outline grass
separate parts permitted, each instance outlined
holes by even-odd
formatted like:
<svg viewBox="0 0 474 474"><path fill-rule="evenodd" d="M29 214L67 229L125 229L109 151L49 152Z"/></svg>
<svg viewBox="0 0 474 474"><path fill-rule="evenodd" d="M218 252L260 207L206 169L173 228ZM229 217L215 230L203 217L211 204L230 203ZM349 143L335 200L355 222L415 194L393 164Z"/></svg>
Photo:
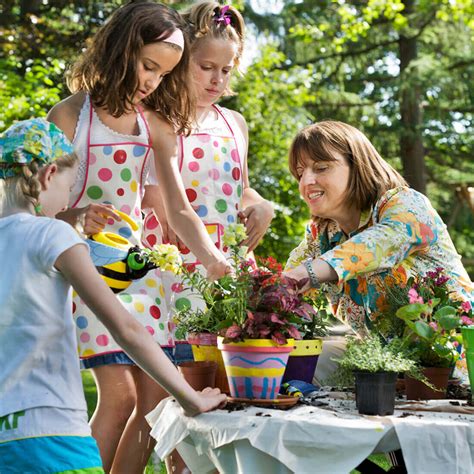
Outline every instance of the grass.
<svg viewBox="0 0 474 474"><path fill-rule="evenodd" d="M97 396L95 384L92 376L89 370L82 370L82 376L84 389L88 410L89 419L90 418L95 408L97 401ZM368 458L384 469L387 470L392 466L383 454L369 456L371 457ZM151 460L150 460L145 470L145 474L167 474L164 464L162 462L159 470L153 467ZM359 472L354 470L351 474Z"/></svg>

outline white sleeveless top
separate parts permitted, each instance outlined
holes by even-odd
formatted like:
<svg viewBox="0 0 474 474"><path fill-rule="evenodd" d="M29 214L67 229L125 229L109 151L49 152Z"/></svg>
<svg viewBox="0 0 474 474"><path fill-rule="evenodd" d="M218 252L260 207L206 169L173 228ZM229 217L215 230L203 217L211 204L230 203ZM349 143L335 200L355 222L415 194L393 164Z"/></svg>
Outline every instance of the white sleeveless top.
<svg viewBox="0 0 474 474"><path fill-rule="evenodd" d="M200 133L219 136L229 134L229 125L233 131L239 154L244 161L247 153L247 144L246 139L231 110L223 107L218 107L225 119L214 110L205 115L204 119L199 121L194 128L192 133ZM150 165L148 177L146 184L154 185L158 184L156 176L156 172L154 164L154 160L150 160ZM178 140L179 149L178 150L180 156L182 155L181 144L181 140ZM227 119L228 124L224 123Z"/></svg>
<svg viewBox="0 0 474 474"><path fill-rule="evenodd" d="M79 159L79 165L78 172L75 183L71 192L69 204L71 206L75 203L80 195L85 183L87 168L87 154L90 110L91 104L88 95L85 99L77 121L74 137L72 142ZM147 128L145 123L141 114L137 113L137 120L139 131L139 135L128 135L119 133L113 130L103 123L96 113L95 109L92 110L92 122L90 141L92 143L116 143L130 140L134 141L138 139L146 142L148 138ZM144 176L148 176L149 167L153 160L153 155L149 156ZM151 155L154 150L150 150Z"/></svg>

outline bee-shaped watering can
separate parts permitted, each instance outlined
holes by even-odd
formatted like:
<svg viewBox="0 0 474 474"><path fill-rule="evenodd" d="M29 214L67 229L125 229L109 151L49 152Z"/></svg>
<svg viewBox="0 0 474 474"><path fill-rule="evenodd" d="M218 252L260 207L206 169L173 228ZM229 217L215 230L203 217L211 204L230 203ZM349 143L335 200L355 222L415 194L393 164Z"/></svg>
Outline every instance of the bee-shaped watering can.
<svg viewBox="0 0 474 474"><path fill-rule="evenodd" d="M101 232L91 236L87 241L90 249L90 254L94 264L104 280L114 293L118 293L129 287L133 280L140 279L150 270L157 267L148 260L146 252L139 247L134 245L125 238L117 234L110 232ZM116 211L120 216L130 227L134 231L138 230L138 225L126 214L120 211Z"/></svg>

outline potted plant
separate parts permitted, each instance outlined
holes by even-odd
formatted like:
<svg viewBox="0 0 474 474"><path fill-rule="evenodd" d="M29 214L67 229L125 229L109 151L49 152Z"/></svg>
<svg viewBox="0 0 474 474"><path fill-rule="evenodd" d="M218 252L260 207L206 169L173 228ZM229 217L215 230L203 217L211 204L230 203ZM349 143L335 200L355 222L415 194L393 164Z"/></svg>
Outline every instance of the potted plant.
<svg viewBox="0 0 474 474"><path fill-rule="evenodd" d="M254 262L244 258L247 249L238 244L246 238L245 227L241 224L235 224L228 227L223 237L224 246L230 249L232 259L233 273L211 283L202 275L192 268L179 264L179 272L185 285L200 294L206 304L204 309L193 310L185 308L176 315L178 336L188 332L191 342L197 333L218 334L222 336L218 342L218 347L222 353L231 395L240 398L257 398L276 399L289 354L293 349L293 338L302 338L298 329L316 310L299 295L299 288L305 283L285 278L268 268L255 268ZM155 246L151 253L156 262L162 264L164 256L174 255L174 251L167 251L168 246ZM237 351L246 353L238 356ZM249 362L251 356L254 360Z"/></svg>
<svg viewBox="0 0 474 474"><path fill-rule="evenodd" d="M315 312L308 315L310 319L304 319L299 329L303 338L294 341L294 349L290 354L288 362L282 382L294 380L300 380L308 383L312 383L318 360L323 348L323 337L327 336L328 331L327 327L329 323L329 314L327 308L328 303L324 293L319 293L313 298L308 296L303 299L314 308Z"/></svg>
<svg viewBox="0 0 474 474"><path fill-rule="evenodd" d="M393 415L395 400L395 386L398 373L403 372L410 372L416 375L417 369L416 362L402 348L402 341L396 337L386 344L378 335L370 333L365 339L358 339L354 337L348 337L348 341L346 351L338 361L342 372L352 373L355 381L356 405L360 414L377 415Z"/></svg>
<svg viewBox="0 0 474 474"><path fill-rule="evenodd" d="M460 357L458 347L462 339L458 331L462 324L463 302L454 299L448 286L449 278L443 274L442 267L417 278L410 277L406 284L390 287L388 293L388 305L395 310L395 316L399 322L391 325L391 332L402 339L404 349L411 351L414 358L422 368L422 372L426 378L425 382L407 377L405 381L407 399L418 399L445 398L449 375L452 371L456 362ZM386 313L384 325L390 320L391 311Z"/></svg>
<svg viewBox="0 0 474 474"><path fill-rule="evenodd" d="M232 251L235 275L226 281L228 290L225 307L227 314L223 321L225 328L221 329L218 341L218 347L222 352L232 396L242 398L277 399L289 354L294 348L294 339L300 339L301 335L298 329L305 321L309 321L317 312L299 293L300 286L306 283L283 277L281 273L281 266L272 258L261 261L261 267L255 268L249 262L242 259L236 245L242 237L230 235L224 235L224 241Z"/></svg>

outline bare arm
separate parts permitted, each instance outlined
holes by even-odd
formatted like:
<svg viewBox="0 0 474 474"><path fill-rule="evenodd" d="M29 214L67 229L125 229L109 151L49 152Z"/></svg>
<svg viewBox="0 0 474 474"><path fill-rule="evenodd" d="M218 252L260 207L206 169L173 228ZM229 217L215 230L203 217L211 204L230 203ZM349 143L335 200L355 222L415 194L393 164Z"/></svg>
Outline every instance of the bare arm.
<svg viewBox="0 0 474 474"><path fill-rule="evenodd" d="M224 257L214 244L208 234L204 225L192 208L186 196L178 165L177 146L176 136L170 126L155 114L150 117L150 128L152 132L152 141L154 145L155 165L157 179L160 184L159 189L161 194L169 224L184 243L197 257L208 270L208 275L212 277L221 277L228 271L229 267Z"/></svg>
<svg viewBox="0 0 474 474"><path fill-rule="evenodd" d="M56 217L67 222L74 227L80 226L79 230L86 235L91 235L102 231L107 223L108 218L120 221L120 216L114 212L114 208L112 205L98 204L91 204L81 208L69 209L63 212L59 213ZM73 141L80 111L85 99L85 94L81 92L67 98L54 106L49 112L46 119L60 128L71 142Z"/></svg>
<svg viewBox="0 0 474 474"><path fill-rule="evenodd" d="M60 255L55 265L72 285L79 295L107 328L118 343L134 360L141 367L157 382L176 398L186 413L190 416L205 412L217 407L225 402L225 396L216 389L203 394L194 391L176 369L144 327L133 318L118 301L115 296L98 274L89 256L86 246L77 244Z"/></svg>
<svg viewBox="0 0 474 474"><path fill-rule="evenodd" d="M249 251L253 251L259 243L270 225L274 215L274 209L272 203L263 198L257 191L250 187L248 175L248 130L246 122L242 115L234 111L231 111L245 139L245 154L242 165L243 185L242 206L242 210L238 215L246 227L248 238L242 244L249 247Z"/></svg>

